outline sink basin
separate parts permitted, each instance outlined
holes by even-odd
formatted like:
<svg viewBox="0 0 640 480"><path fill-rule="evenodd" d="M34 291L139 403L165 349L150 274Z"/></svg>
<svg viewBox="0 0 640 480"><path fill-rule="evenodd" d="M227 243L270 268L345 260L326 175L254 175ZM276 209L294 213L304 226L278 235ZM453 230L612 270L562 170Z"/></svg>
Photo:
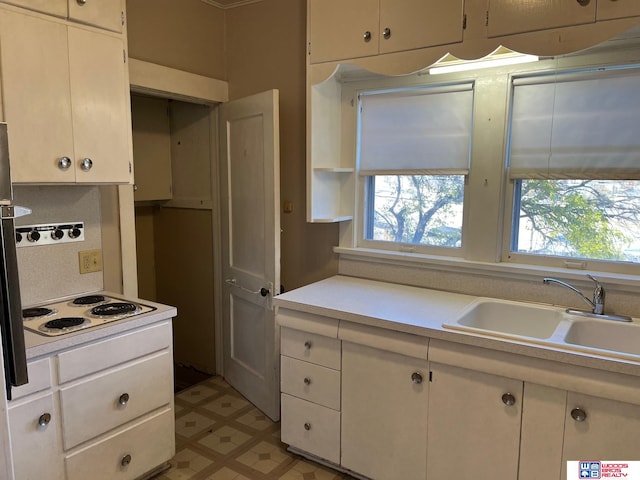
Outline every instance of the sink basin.
<svg viewBox="0 0 640 480"><path fill-rule="evenodd" d="M640 355L640 325L632 323L620 323L604 320L579 320L572 323L565 337L565 342L570 344L607 350L615 352L621 352L636 355Z"/></svg>
<svg viewBox="0 0 640 480"><path fill-rule="evenodd" d="M445 324L444 327L466 330L472 329L490 333L511 336L520 336L544 339L551 337L564 316L564 311L560 308L491 299L479 299L472 303L453 324Z"/></svg>

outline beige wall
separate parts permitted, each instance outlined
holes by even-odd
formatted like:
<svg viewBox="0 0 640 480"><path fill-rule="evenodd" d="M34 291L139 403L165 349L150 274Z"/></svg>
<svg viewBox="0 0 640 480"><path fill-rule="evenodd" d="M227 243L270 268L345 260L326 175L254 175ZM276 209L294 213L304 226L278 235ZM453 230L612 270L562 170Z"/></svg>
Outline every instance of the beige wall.
<svg viewBox="0 0 640 480"><path fill-rule="evenodd" d="M134 58L197 74L225 80L226 78L224 51L224 11L197 0L126 0L128 24L129 55Z"/></svg>
<svg viewBox="0 0 640 480"><path fill-rule="evenodd" d="M337 273L337 259L331 248L338 243L338 225L308 224L305 217L305 164L305 86L306 2L302 0L265 0L258 3L226 10L227 77L231 100L270 89L280 89L281 202L292 201L294 206L293 213L281 213L282 238L281 243L281 280L287 291Z"/></svg>

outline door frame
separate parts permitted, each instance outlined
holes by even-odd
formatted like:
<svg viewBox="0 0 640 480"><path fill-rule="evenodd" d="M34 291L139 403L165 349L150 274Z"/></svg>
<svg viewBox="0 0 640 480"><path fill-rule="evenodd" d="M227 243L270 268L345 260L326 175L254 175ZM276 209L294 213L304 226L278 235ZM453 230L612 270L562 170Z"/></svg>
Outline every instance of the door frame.
<svg viewBox="0 0 640 480"><path fill-rule="evenodd" d="M160 98L173 99L188 103L210 105L210 156L211 164L213 251L214 293L214 339L216 374L223 375L222 312L222 280L221 259L220 188L218 140L218 105L229 100L227 82L131 58L128 57L130 92ZM114 219L115 228L103 228L104 278L104 289L137 298L138 294L136 243L133 185L117 185L117 200L102 202L102 218ZM109 195L108 189L103 189L102 195ZM113 233L119 231L119 239Z"/></svg>

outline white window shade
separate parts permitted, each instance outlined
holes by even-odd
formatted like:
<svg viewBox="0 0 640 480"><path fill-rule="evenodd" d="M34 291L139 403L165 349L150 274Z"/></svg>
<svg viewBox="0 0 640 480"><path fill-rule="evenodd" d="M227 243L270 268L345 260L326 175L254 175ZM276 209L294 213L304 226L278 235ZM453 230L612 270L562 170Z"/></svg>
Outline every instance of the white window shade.
<svg viewBox="0 0 640 480"><path fill-rule="evenodd" d="M386 174L467 174L469 169L470 147L473 107L473 83L459 85L361 94L361 104L359 168L362 175Z"/></svg>
<svg viewBox="0 0 640 480"><path fill-rule="evenodd" d="M633 70L608 71L519 79L514 80L510 142L509 172L511 178L588 179L640 179L640 72Z"/></svg>

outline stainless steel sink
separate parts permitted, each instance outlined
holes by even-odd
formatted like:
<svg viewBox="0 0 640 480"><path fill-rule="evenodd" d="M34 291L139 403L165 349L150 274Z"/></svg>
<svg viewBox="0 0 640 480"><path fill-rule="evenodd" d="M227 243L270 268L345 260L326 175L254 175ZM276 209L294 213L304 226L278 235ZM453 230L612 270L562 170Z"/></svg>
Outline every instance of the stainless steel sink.
<svg viewBox="0 0 640 480"><path fill-rule="evenodd" d="M455 321L444 325L444 327L500 336L508 336L527 337L541 339L548 339L553 335L556 329L565 316L564 309L549 306L499 300L495 299L481 298L469 305Z"/></svg>
<svg viewBox="0 0 640 480"><path fill-rule="evenodd" d="M640 324L634 323L621 323L604 320L585 320L575 320L568 330L564 340L568 344L636 355L640 355Z"/></svg>

